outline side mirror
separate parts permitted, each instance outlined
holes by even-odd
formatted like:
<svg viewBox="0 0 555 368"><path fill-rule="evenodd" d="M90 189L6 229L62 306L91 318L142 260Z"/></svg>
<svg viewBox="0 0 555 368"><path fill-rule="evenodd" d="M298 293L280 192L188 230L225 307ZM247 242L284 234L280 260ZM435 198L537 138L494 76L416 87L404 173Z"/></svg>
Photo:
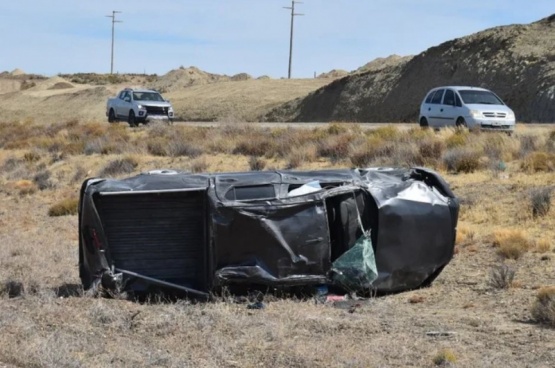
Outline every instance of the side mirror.
<svg viewBox="0 0 555 368"><path fill-rule="evenodd" d="M165 102L170 103L170 100L165 100Z"/></svg>
<svg viewBox="0 0 555 368"><path fill-rule="evenodd" d="M125 97L124 101L127 102L131 102L131 98L129 97Z"/></svg>

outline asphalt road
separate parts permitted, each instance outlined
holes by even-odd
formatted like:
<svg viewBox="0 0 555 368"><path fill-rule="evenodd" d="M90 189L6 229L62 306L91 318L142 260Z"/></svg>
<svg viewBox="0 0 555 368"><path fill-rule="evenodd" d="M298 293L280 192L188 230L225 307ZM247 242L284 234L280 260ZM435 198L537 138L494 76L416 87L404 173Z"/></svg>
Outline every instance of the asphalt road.
<svg viewBox="0 0 555 368"><path fill-rule="evenodd" d="M286 127L310 129L327 126L332 123L326 122L260 122L238 123L212 122L196 122L174 121L174 124L195 126L202 127L216 127L228 124L240 124L251 125L263 128L288 128ZM363 129L376 129L378 128L392 125L402 130L407 130L419 126L415 121L414 123L355 123ZM517 126L524 126L532 128L542 128L550 130L555 129L555 124L526 124L518 123Z"/></svg>
<svg viewBox="0 0 555 368"><path fill-rule="evenodd" d="M263 128L286 128L288 127L310 129L327 126L331 123L325 122L255 122L248 123L236 123L238 124L251 125ZM365 129L376 129L380 127L393 125L401 129L408 129L419 125L416 123L355 123ZM202 127L216 127L228 124L236 124L234 123L210 122L196 122L174 121L174 124L195 126Z"/></svg>

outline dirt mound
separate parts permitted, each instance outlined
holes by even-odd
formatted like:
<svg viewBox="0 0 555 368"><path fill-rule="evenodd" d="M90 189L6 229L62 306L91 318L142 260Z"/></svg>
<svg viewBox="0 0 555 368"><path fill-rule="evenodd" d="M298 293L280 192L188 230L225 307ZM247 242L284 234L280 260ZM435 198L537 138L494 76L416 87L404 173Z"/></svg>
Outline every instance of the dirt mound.
<svg viewBox="0 0 555 368"><path fill-rule="evenodd" d="M270 112L262 119L270 121L365 121L369 122L400 121L416 122L420 103L428 89L443 85L473 85L491 89L501 96L515 112L519 121L530 122L555 122L555 14L532 24L496 27L465 37L446 42L409 59L390 59L382 69L374 69L337 80L304 98L292 101Z"/></svg>
<svg viewBox="0 0 555 368"><path fill-rule="evenodd" d="M369 62L363 66L354 71L356 73L360 73L372 71L377 71L406 62L413 58L413 55L407 56L401 56L394 54L384 58L377 58Z"/></svg>
<svg viewBox="0 0 555 368"><path fill-rule="evenodd" d="M65 89L74 88L74 87L71 83L65 82L60 82L56 83L47 89L50 89L48 90Z"/></svg>
<svg viewBox="0 0 555 368"><path fill-rule="evenodd" d="M230 77L227 76L209 73L207 73L193 66L188 68L180 68L169 72L154 82L150 84L150 87L163 92L167 92L176 91L194 85L201 85L225 81L229 81Z"/></svg>
<svg viewBox="0 0 555 368"><path fill-rule="evenodd" d="M317 76L317 78L330 79L335 79L343 77L349 74L349 72L345 70L338 69L334 69L326 73L323 73Z"/></svg>
<svg viewBox="0 0 555 368"><path fill-rule="evenodd" d="M240 73L231 77L231 80L234 81L243 81L253 79L251 78L253 77L246 73Z"/></svg>
<svg viewBox="0 0 555 368"><path fill-rule="evenodd" d="M10 75L15 76L25 75L26 73L22 70L17 68L15 69L9 73Z"/></svg>

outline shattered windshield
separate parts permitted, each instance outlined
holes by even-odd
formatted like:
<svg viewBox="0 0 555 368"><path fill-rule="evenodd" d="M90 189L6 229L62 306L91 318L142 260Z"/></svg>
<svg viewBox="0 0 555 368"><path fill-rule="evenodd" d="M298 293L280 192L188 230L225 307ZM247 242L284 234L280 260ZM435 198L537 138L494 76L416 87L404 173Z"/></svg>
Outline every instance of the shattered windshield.
<svg viewBox="0 0 555 368"><path fill-rule="evenodd" d="M487 91L471 90L460 90L459 93L461 97L465 104L475 104L498 105L505 105L496 95L491 92Z"/></svg>
<svg viewBox="0 0 555 368"><path fill-rule="evenodd" d="M155 92L133 92L133 99L136 101L150 101L163 102L164 100L160 94Z"/></svg>

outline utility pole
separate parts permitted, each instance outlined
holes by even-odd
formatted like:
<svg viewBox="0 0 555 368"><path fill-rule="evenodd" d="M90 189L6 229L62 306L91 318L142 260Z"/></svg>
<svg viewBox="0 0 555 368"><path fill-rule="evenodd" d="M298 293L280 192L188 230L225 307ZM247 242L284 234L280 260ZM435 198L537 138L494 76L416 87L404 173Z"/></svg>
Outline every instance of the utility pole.
<svg viewBox="0 0 555 368"><path fill-rule="evenodd" d="M301 16L305 14L299 13L295 13L295 4L301 3L303 2L299 1L292 0L292 6L290 7L284 7L284 9L290 9L291 11L291 20L290 41L290 45L289 60L288 75L288 79L291 79L292 61L293 44L294 24L294 17L297 16Z"/></svg>
<svg viewBox="0 0 555 368"><path fill-rule="evenodd" d="M121 13L121 11L112 11L112 15L105 16L112 19L112 33L111 52L111 65L110 74L113 74L114 54L114 39L115 23L122 23L122 21L120 21L116 20L116 13Z"/></svg>

